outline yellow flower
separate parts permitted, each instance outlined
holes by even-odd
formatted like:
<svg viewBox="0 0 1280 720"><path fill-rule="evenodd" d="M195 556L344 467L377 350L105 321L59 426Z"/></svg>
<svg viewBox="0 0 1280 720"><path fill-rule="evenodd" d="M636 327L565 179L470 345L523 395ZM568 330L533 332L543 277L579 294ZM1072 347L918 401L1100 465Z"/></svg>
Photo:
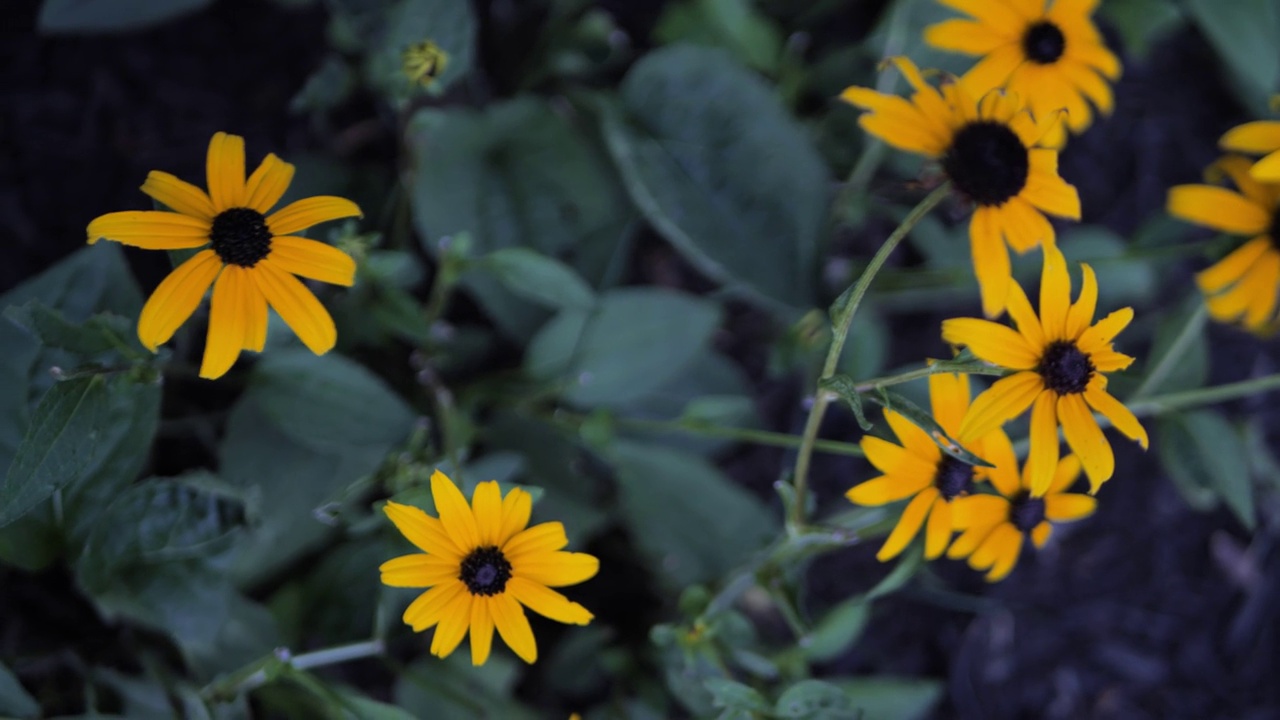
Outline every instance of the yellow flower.
<svg viewBox="0 0 1280 720"><path fill-rule="evenodd" d="M449 58L448 54L434 42L429 39L411 46L402 53L402 71L410 81L418 83L424 87L429 87L444 71L448 64Z"/></svg>
<svg viewBox="0 0 1280 720"><path fill-rule="evenodd" d="M152 170L140 190L174 211L119 211L97 217L86 228L90 245L102 238L145 249L174 250L205 248L174 270L156 289L143 308L138 323L138 336L143 345L154 352L193 314L211 284L213 289L205 353L200 371L201 378L218 378L231 368L242 349L261 351L266 341L268 303L315 354L322 354L333 348L337 335L331 316L308 289L294 275L350 287L354 280L355 263L348 255L329 245L293 235L314 225L335 219L361 215L360 209L349 200L327 196L300 199L267 216L292 181L294 167L270 153L246 181L243 138L218 131L210 142L207 160L208 193L167 173Z"/></svg>
<svg viewBox="0 0 1280 720"><path fill-rule="evenodd" d="M409 605L402 618L416 633L437 626L430 648L432 654L443 658L453 652L470 630L472 665L482 665L489 656L494 628L517 655L530 664L537 659L536 643L521 604L544 616L563 623L587 625L594 615L550 588L581 583L597 574L599 563L593 555L561 551L569 543L561 522L546 522L526 529L533 506L530 494L515 487L503 497L496 481L481 482L475 488L470 505L454 483L439 470L431 477L431 490L440 519L434 518L417 508L392 502L386 503L385 512L403 535L424 553L397 557L380 565L382 583L394 587L430 588Z"/></svg>
<svg viewBox="0 0 1280 720"><path fill-rule="evenodd" d="M904 57L892 60L916 90L909 100L859 87L847 88L841 98L869 111L860 118L861 127L895 147L937 159L956 189L977 204L970 225L971 251L986 316L993 317L1002 313L1011 278L1011 265L1005 241L1021 254L1041 244L1055 243L1054 229L1042 212L1079 220L1080 206L1077 191L1057 175L1058 152L1040 145L1040 141L1059 120L1058 113L1043 115L1035 122L1015 95L996 90L983 96L980 104L957 83L945 83L940 90L926 84L915 66Z"/></svg>
<svg viewBox="0 0 1280 720"><path fill-rule="evenodd" d="M1262 182L1280 182L1280 121L1254 121L1233 128L1223 135L1218 144L1224 149L1254 155L1265 156L1252 165L1250 173L1255 180Z"/></svg>
<svg viewBox="0 0 1280 720"><path fill-rule="evenodd" d="M1096 510L1096 500L1092 496L1066 492L1080 475L1081 464L1075 455L1068 455L1057 463L1047 490L1042 496L1033 495L1030 475L1025 467L1020 479L1014 450L1005 437L987 443L988 461L996 464L990 473L990 481L1000 494L975 494L957 501L957 529L962 531L948 551L948 557L958 559L967 557L971 568L988 571L985 579L994 583L1007 576L1018 560L1025 539L1028 535L1037 549L1042 548L1052 533L1052 522L1064 522L1088 517Z"/></svg>
<svg viewBox="0 0 1280 720"><path fill-rule="evenodd" d="M943 4L967 14L973 19L953 19L928 27L924 36L927 43L941 49L983 57L961 80L971 93L980 96L994 88L1003 87L1024 97L1032 113L1038 118L1066 109L1067 125L1073 133L1080 133L1092 123L1092 112L1086 97L1105 115L1113 109L1113 94L1107 80L1117 80L1122 68L1116 56L1106 48L1090 17L1099 0L973 0L938 0ZM1058 129L1048 143L1060 147L1067 137Z"/></svg>
<svg viewBox="0 0 1280 720"><path fill-rule="evenodd" d="M1107 392L1105 374L1126 368L1134 359L1112 349L1113 338L1132 321L1133 309L1125 307L1093 324L1098 288L1092 267L1082 263L1083 287L1075 304L1070 301L1071 285L1064 257L1055 246L1045 246L1038 318L1022 288L1014 281L1009 289L1008 310L1018 330L986 320L965 317L943 321L943 339L955 345L966 345L978 358L1019 372L998 380L975 400L959 429L959 439L983 436L1031 407L1029 472L1031 493L1038 498L1048 492L1059 457L1059 422L1071 448L1079 456L1094 492L1114 474L1114 454L1092 411L1102 412L1118 430L1147 448L1147 434L1132 412Z"/></svg>
<svg viewBox="0 0 1280 720"><path fill-rule="evenodd" d="M1207 297L1207 308L1213 318L1222 322L1240 321L1251 331L1261 334L1275 328L1280 278L1280 183L1260 183L1249 170L1250 161L1240 156L1227 156L1210 167L1211 174L1223 173L1231 178L1239 192L1211 185L1182 185L1171 188L1167 200L1167 211L1175 217L1218 230L1251 238L1216 264L1198 274L1197 282Z"/></svg>
<svg viewBox="0 0 1280 720"><path fill-rule="evenodd" d="M950 543L953 527L952 502L973 492L975 482L986 478L987 468L972 466L943 453L928 433L900 414L886 409L885 417L902 445L897 445L870 435L865 435L860 443L869 461L884 474L850 489L845 495L853 504L878 506L912 497L898 523L876 556L879 560L886 561L900 554L927 522L925 533L925 558L938 558ZM940 373L929 376L932 414L944 431L954 438L969 407L970 395L968 376ZM967 450L984 459L986 437L961 443ZM991 434L1003 438L1004 432L996 428Z"/></svg>

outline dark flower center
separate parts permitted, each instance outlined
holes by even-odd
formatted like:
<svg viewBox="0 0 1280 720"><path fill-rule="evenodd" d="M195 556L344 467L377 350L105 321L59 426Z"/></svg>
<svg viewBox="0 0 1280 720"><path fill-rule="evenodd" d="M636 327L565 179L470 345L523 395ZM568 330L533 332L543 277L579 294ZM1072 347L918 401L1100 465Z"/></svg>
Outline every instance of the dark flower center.
<svg viewBox="0 0 1280 720"><path fill-rule="evenodd" d="M263 214L248 208L231 208L220 213L213 219L210 237L212 248L224 263L237 265L251 268L270 253L272 236Z"/></svg>
<svg viewBox="0 0 1280 720"><path fill-rule="evenodd" d="M1029 154L1019 137L1006 125L993 121L974 121L957 131L949 148L942 160L944 171L959 190L980 205L999 206L1022 191L1027 181L1029 170Z"/></svg>
<svg viewBox="0 0 1280 720"><path fill-rule="evenodd" d="M502 592L512 573L512 566L500 550L494 546L484 546L474 550L463 559L459 576L473 595L493 596Z"/></svg>
<svg viewBox="0 0 1280 720"><path fill-rule="evenodd" d="M1061 395L1083 393L1095 370L1090 358L1080 350L1073 341L1060 341L1051 342L1041 357L1038 370L1048 388Z"/></svg>
<svg viewBox="0 0 1280 720"><path fill-rule="evenodd" d="M1022 45L1025 56L1033 62L1044 65L1053 63L1060 59L1065 50L1066 40L1064 34L1055 24L1046 21L1042 21L1028 27L1022 39Z"/></svg>
<svg viewBox="0 0 1280 720"><path fill-rule="evenodd" d="M934 483L944 500L950 501L959 496L970 494L974 490L973 470L972 466L949 455L944 455L937 467Z"/></svg>
<svg viewBox="0 0 1280 720"><path fill-rule="evenodd" d="M1024 533L1029 533L1038 525L1045 520L1045 503L1043 498L1033 497L1026 491L1022 491L1011 499L1011 505L1009 513L1009 521L1019 530Z"/></svg>
<svg viewBox="0 0 1280 720"><path fill-rule="evenodd" d="M1271 243L1274 248L1280 249L1280 207L1277 207L1273 212L1271 223L1268 232Z"/></svg>

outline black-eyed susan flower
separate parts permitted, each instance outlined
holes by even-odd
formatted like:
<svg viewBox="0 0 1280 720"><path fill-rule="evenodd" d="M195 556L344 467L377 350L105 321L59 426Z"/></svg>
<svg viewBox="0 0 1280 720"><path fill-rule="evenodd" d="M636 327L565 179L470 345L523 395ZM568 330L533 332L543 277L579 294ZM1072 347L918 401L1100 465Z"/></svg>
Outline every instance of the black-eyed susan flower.
<svg viewBox="0 0 1280 720"><path fill-rule="evenodd" d="M1066 125L1074 133L1082 132L1093 122L1090 100L1102 114L1109 114L1115 104L1109 82L1119 78L1122 66L1114 54L1108 50L1090 18L1099 0L938 0L943 4L969 15L972 19L953 19L928 27L924 36L927 43L941 49L978 56L983 58L960 80L977 97L999 86L1023 96L1032 113L1038 118L1064 110L1067 114ZM1045 141L1058 148L1065 141L1065 133L1057 131Z"/></svg>
<svg viewBox="0 0 1280 720"><path fill-rule="evenodd" d="M1227 156L1211 166L1209 175L1225 174L1232 180L1239 192L1212 185L1182 185L1171 188L1167 201L1168 212L1175 217L1224 232L1245 236L1248 240L1216 264L1198 274L1197 283L1207 297L1207 309L1213 319L1229 323L1238 321L1251 331L1261 334L1273 329L1277 320L1277 303L1280 292L1280 183L1260 183L1250 172L1250 161L1240 156Z"/></svg>
<svg viewBox="0 0 1280 720"><path fill-rule="evenodd" d="M1223 135L1219 142L1220 147L1226 150L1252 155L1264 156L1253 164L1249 172L1257 181L1274 183L1280 182L1280 121L1253 121L1233 128Z"/></svg>
<svg viewBox="0 0 1280 720"><path fill-rule="evenodd" d="M402 71L409 80L424 87L429 87L444 71L448 65L449 55L433 41L425 40L408 47L402 54Z"/></svg>
<svg viewBox="0 0 1280 720"><path fill-rule="evenodd" d="M449 477L438 471L431 478L431 491L440 518L434 518L417 508L389 501L384 510L403 535L424 553L401 556L385 562L380 567L382 583L395 587L430 588L408 606L402 619L417 632L437 627L429 651L440 658L451 654L470 631L472 664L481 666L489 657L494 629L521 659L532 664L537 658L536 643L522 605L550 619L569 624L587 625L594 615L550 588L581 583L597 574L599 563L593 555L562 551L568 542L562 523L549 522L527 527L533 506L530 493L515 487L503 497L496 481L481 482L475 487L470 505Z"/></svg>
<svg viewBox="0 0 1280 720"><path fill-rule="evenodd" d="M938 558L950 542L953 529L952 502L973 492L976 481L984 480L988 468L972 466L942 452L928 433L897 412L886 410L885 417L901 445L868 435L860 442L868 460L884 474L849 489L845 495L853 504L876 506L911 498L898 522L877 555L878 560L887 561L899 554L925 526L925 558ZM934 418L948 435L954 437L969 409L970 395L968 376L940 373L929 376L931 408ZM986 437L961 443L967 450L984 459ZM1004 432L997 428L990 435L1004 437Z"/></svg>
<svg viewBox="0 0 1280 720"><path fill-rule="evenodd" d="M1081 206L1075 188L1063 181L1057 173L1058 151L1040 145L1040 141L1060 119L1056 112L1033 120L1016 95L993 90L978 102L958 84L950 81L938 89L926 84L916 67L904 57L892 60L916 91L909 99L883 94L867 88L851 87L842 92L842 99L868 111L859 120L864 129L897 148L935 158L956 189L976 205L970 226L971 249L975 272L980 285L984 313L991 318L1002 313L1011 278L1011 265L1005 241L1021 254L1041 244L1055 243L1054 229L1042 212L1078 220Z"/></svg>
<svg viewBox="0 0 1280 720"><path fill-rule="evenodd" d="M1094 271L1082 262L1083 287L1075 303L1070 302L1071 286L1065 259L1057 246L1045 246L1038 318L1018 282L1011 282L1007 309L1018 329L979 318L957 318L943 321L942 336L948 343L967 346L978 358L1018 372L1000 379L975 399L959 430L958 439L981 437L1031 407L1029 472L1031 493L1038 497L1048 492L1059 457L1058 425L1087 472L1093 493L1114 473L1114 455L1093 413L1101 412L1119 431L1147 448L1147 434L1132 412L1107 392L1106 373L1122 370L1133 362L1133 358L1113 350L1113 339L1133 320L1132 308L1122 308L1093 324L1098 290Z"/></svg>
<svg viewBox="0 0 1280 720"><path fill-rule="evenodd" d="M203 249L174 270L156 289L143 308L138 323L138 336L143 345L154 352L191 316L212 284L213 288L205 353L200 370L201 378L218 378L231 368L242 349L262 351L266 338L269 305L274 308L308 348L319 355L331 350L336 341L336 330L330 315L297 276L347 286L354 283L355 264L351 257L330 245L293 235L316 224L362 214L353 202L339 197L321 196L298 200L268 215L292 181L294 167L270 153L246 180L243 138L218 131L210 142L207 159L208 193L168 173L151 171L141 190L173 211L127 211L104 214L87 225L88 243L106 239L145 249L166 250Z"/></svg>
<svg viewBox="0 0 1280 720"><path fill-rule="evenodd" d="M1042 548L1052 534L1053 524L1075 520L1090 516L1096 510L1096 500L1092 496L1067 492L1079 476L1082 466L1075 455L1069 455L1056 462L1048 489L1040 496L1033 494L1030 475L1025 467L1020 476L1013 448L1004 436L988 442L986 459L995 465L989 475L991 484L1000 494L976 494L957 500L956 527L961 533L947 551L947 556L954 559L967 558L971 568L987 572L986 580L994 582L1004 579L1014 567L1028 536L1037 549Z"/></svg>

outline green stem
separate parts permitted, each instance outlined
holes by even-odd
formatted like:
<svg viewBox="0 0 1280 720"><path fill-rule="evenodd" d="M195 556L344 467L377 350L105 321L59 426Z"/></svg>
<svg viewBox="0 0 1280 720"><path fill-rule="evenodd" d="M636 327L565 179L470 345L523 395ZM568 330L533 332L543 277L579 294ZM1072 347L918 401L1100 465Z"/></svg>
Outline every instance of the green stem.
<svg viewBox="0 0 1280 720"><path fill-rule="evenodd" d="M1280 390L1280 373L1258 378L1201 389L1155 396L1129 404L1129 409L1137 416L1156 416L1192 407L1210 404L1276 390Z"/></svg>
<svg viewBox="0 0 1280 720"><path fill-rule="evenodd" d="M961 372L973 375L984 375L1003 376L1008 372L1005 368L981 362L969 363L962 369L948 363L937 363L913 370L894 375L879 377L857 383L854 388L859 392L866 392L881 388L903 383L941 373L952 373Z"/></svg>
<svg viewBox="0 0 1280 720"><path fill-rule="evenodd" d="M1129 398L1129 402L1133 402L1147 395L1164 381L1173 370L1188 348L1197 338L1203 329L1207 319L1207 306L1201 303L1189 317L1177 336L1170 345L1164 354L1146 376Z"/></svg>
<svg viewBox="0 0 1280 720"><path fill-rule="evenodd" d="M766 446L790 448L799 448L802 444L802 437L794 435L756 429L715 426L703 423L692 423L681 420L656 420L633 418L613 418L618 427L637 430L680 433L711 438L726 439ZM813 445L816 450L839 455L859 457L864 455L862 448L858 444L835 441L819 440ZM585 415L558 410L556 419L577 424L587 420Z"/></svg>
<svg viewBox="0 0 1280 720"><path fill-rule="evenodd" d="M833 335L819 382L834 375L855 314L872 281L889 256L916 224L951 192L948 181L937 188L919 203L885 241L856 282L836 300L832 307ZM819 390L815 395L802 435L802 442L798 452L794 471L795 503L790 520L793 532L802 529L805 521L805 508L808 474L812 453L817 442L817 436L824 413L832 398L830 393Z"/></svg>
<svg viewBox="0 0 1280 720"><path fill-rule="evenodd" d="M222 680L206 686L201 692L201 696L209 699L232 698L266 684L274 674L269 675L267 668L278 662L298 670L303 670L346 662L353 660L382 655L385 649L383 641L376 639L323 649L287 658L287 651L279 650L271 655L259 659L230 674Z"/></svg>

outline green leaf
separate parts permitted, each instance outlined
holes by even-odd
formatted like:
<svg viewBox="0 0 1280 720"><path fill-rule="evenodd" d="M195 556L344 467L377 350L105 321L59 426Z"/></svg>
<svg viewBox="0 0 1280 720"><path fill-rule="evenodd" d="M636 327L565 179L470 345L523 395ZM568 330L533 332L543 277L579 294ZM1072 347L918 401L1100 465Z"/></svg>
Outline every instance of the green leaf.
<svg viewBox="0 0 1280 720"><path fill-rule="evenodd" d="M829 173L806 135L781 104L774 90L723 51L691 46L673 46L649 53L633 66L622 83L620 105L601 103L603 135L633 200L653 226L687 258L713 279L781 306L796 308L812 305L817 250L828 204Z"/></svg>
<svg viewBox="0 0 1280 720"><path fill-rule="evenodd" d="M476 23L469 3L452 0L401 0L387 11L382 35L368 56L367 75L371 86L383 92L394 104L403 105L422 90L422 86L403 72L403 53L411 47L425 41L433 42L449 55L443 70L425 89L437 96L470 71L475 51Z"/></svg>
<svg viewBox="0 0 1280 720"><path fill-rule="evenodd" d="M345 690L339 690L339 695L346 708L345 717L355 720L418 720L418 716L410 713L394 705L373 700L354 691Z"/></svg>
<svg viewBox="0 0 1280 720"><path fill-rule="evenodd" d="M213 0L44 0L37 21L37 29L43 34L93 34L140 30L199 10L210 4Z"/></svg>
<svg viewBox="0 0 1280 720"><path fill-rule="evenodd" d="M863 597L859 596L839 603L827 613L811 632L806 643L802 645L806 658L815 662L826 662L837 657L853 644L861 634L870 616L871 604Z"/></svg>
<svg viewBox="0 0 1280 720"><path fill-rule="evenodd" d="M770 712L770 707L763 696L755 689L741 683L727 679L714 677L703 680L703 685L712 695L713 705L717 708L749 711L754 712Z"/></svg>
<svg viewBox="0 0 1280 720"><path fill-rule="evenodd" d="M834 681L851 699L853 707L869 720L924 720L942 696L944 687L942 682L930 679L917 679L875 676Z"/></svg>
<svg viewBox="0 0 1280 720"><path fill-rule="evenodd" d="M656 288L624 288L603 293L594 311L564 310L532 340L525 361L525 369L538 380L561 380L568 384L562 395L567 401L584 406L616 406L641 398L682 373L709 347L711 336L721 319L720 309L709 301L669 290Z"/></svg>
<svg viewBox="0 0 1280 720"><path fill-rule="evenodd" d="M1247 450L1240 432L1215 411L1198 410L1162 417L1156 422L1157 450L1165 470L1191 506L1202 510L1212 508L1214 495L1224 501L1246 528L1252 530L1256 524L1253 492Z"/></svg>
<svg viewBox="0 0 1280 720"><path fill-rule="evenodd" d="M1236 0L1227 4L1210 0L1185 0L1186 11L1212 44L1226 66L1226 76L1239 85L1245 103L1254 108L1265 108L1268 97L1280 83L1280 55L1276 51L1274 39L1280 35L1280 6L1270 0Z"/></svg>
<svg viewBox="0 0 1280 720"><path fill-rule="evenodd" d="M40 715L40 707L32 697L23 687L16 678L4 664L0 663L0 713L18 718L34 718Z"/></svg>
<svg viewBox="0 0 1280 720"><path fill-rule="evenodd" d="M713 465L698 456L658 446L619 440L608 451L607 456L616 469L623 517L654 565L674 587L685 587L693 583L714 581L730 571L755 551L764 546L777 529L778 521L752 494L734 484Z"/></svg>
<svg viewBox="0 0 1280 720"><path fill-rule="evenodd" d="M857 717L852 701L846 693L834 684L816 680L803 680L794 684L781 694L776 703L775 712L779 718L791 720L847 720Z"/></svg>
<svg viewBox="0 0 1280 720"><path fill-rule="evenodd" d="M399 675L394 692L395 704L416 717L437 720L471 720L475 718L499 718L515 720L527 720L538 716L511 698L520 672L513 657L499 653L496 646L493 656L482 667L471 667L468 652L456 652L444 660L432 658L411 664Z"/></svg>
<svg viewBox="0 0 1280 720"><path fill-rule="evenodd" d="M783 41L782 33L767 17L756 10L750 0L686 0L667 5L654 30L654 36L662 44L685 42L728 50L749 67L769 73L776 71L782 51Z"/></svg>
<svg viewBox="0 0 1280 720"><path fill-rule="evenodd" d="M848 404L860 427L865 432L869 431L875 426L866 418L862 398L862 394L857 388L857 384L849 377L841 374L820 380L820 385L823 389L834 393Z"/></svg>
<svg viewBox="0 0 1280 720"><path fill-rule="evenodd" d="M19 306L12 306L4 310L5 317L23 326L35 334L46 347L61 349L87 359L114 350L125 350L132 354L141 354L142 348L136 341L132 332L133 321L111 313L100 313L81 323L72 323L59 310L45 306L36 299Z"/></svg>
<svg viewBox="0 0 1280 720"><path fill-rule="evenodd" d="M571 268L565 264L528 248L505 248L493 252L476 261L473 265L491 273L508 289L520 296L552 309L577 308L588 308L595 302L595 293L587 283Z"/></svg>

